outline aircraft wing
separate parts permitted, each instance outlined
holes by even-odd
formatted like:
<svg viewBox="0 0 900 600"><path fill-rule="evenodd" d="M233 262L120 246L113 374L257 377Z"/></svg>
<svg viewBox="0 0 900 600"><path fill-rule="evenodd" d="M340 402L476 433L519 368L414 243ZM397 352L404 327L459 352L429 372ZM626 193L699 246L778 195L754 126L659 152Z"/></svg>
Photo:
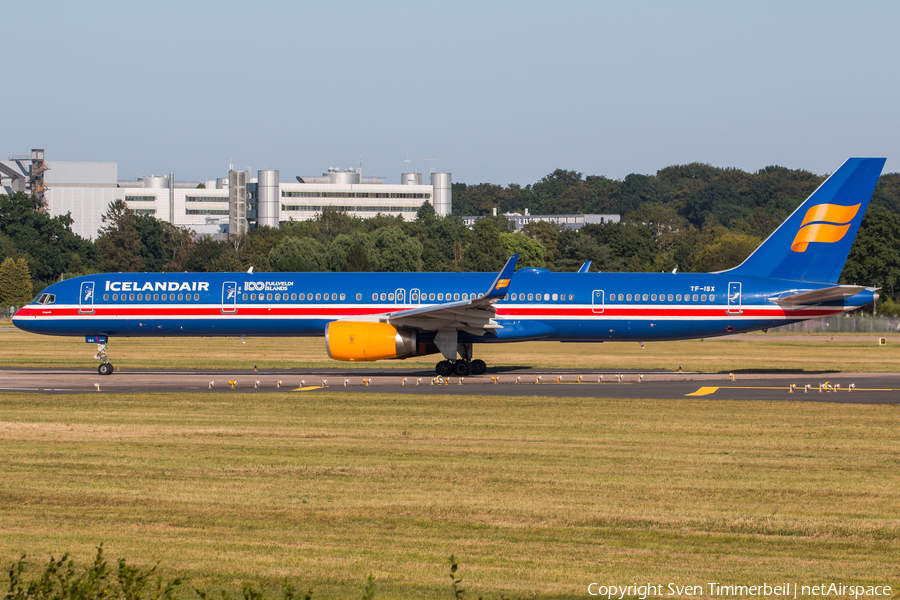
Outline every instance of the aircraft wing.
<svg viewBox="0 0 900 600"><path fill-rule="evenodd" d="M769 301L786 307L811 306L833 301L842 301L857 294L862 291L868 289L864 286L860 286L843 285L841 286L836 286L774 298L768 298Z"/></svg>
<svg viewBox="0 0 900 600"><path fill-rule="evenodd" d="M485 293L476 298L456 302L432 305L390 313L383 315L381 319L393 325L429 331L435 331L446 328L450 328L480 336L493 329L502 328L492 319L496 314L495 303L506 295L506 291L515 269L518 255L512 255L490 287Z"/></svg>

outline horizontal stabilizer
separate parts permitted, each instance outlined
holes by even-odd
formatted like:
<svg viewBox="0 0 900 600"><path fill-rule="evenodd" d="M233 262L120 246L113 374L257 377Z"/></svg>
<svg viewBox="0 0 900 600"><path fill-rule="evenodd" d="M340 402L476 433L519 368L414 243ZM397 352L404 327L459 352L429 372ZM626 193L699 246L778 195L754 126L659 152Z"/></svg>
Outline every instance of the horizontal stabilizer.
<svg viewBox="0 0 900 600"><path fill-rule="evenodd" d="M841 301L853 296L862 291L868 289L864 286L860 286L845 285L843 286L836 286L774 298L769 298L769 301L776 303L782 306L805 306L822 304L826 302Z"/></svg>

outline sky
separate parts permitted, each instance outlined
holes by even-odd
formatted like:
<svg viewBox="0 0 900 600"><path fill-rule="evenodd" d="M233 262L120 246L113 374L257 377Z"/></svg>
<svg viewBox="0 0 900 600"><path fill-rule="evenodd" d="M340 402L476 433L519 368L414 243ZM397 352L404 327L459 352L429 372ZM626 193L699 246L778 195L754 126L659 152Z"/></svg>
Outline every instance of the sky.
<svg viewBox="0 0 900 600"><path fill-rule="evenodd" d="M5 56L0 155L22 154L43 147L49 160L118 162L118 179L174 172L177 180L203 181L226 176L228 169L278 169L282 181L362 164L363 174L398 183L403 172L450 171L453 182L531 185L559 168L620 179L631 173L652 174L667 166L697 162L752 171L775 164L826 175L851 156L887 156L886 172L900 172L900 79L897 75L899 2L763 1L453 1L169 1L42 1L4 5L0 46Z"/></svg>

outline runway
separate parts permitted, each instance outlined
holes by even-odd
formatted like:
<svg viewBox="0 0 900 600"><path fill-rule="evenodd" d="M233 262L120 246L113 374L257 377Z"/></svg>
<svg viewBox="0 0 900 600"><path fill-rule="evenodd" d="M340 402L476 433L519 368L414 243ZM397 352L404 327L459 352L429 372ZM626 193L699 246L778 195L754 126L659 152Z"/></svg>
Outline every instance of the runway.
<svg viewBox="0 0 900 600"><path fill-rule="evenodd" d="M873 404L900 404L900 373L877 374L865 373L688 373L664 371L593 371L518 369L492 370L481 376L437 378L431 370L401 369L332 369L276 371L230 370L119 370L105 377L86 369L8 369L0 369L0 392L20 392L50 394L90 393L95 394L199 392L207 394L293 392L299 393L354 392L397 394L445 394L465 396L484 395L674 399L804 401Z"/></svg>

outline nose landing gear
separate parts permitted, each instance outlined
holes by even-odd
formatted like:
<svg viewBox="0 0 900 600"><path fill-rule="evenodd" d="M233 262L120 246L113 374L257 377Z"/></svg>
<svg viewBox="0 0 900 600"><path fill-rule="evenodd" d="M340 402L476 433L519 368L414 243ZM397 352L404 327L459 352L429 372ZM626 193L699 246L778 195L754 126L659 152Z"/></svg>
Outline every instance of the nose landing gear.
<svg viewBox="0 0 900 600"><path fill-rule="evenodd" d="M98 373L101 375L110 375L113 373L114 369L113 365L109 362L106 352L107 347L106 343L98 343L98 353L93 357L97 360L101 361L101 363L98 367Z"/></svg>

